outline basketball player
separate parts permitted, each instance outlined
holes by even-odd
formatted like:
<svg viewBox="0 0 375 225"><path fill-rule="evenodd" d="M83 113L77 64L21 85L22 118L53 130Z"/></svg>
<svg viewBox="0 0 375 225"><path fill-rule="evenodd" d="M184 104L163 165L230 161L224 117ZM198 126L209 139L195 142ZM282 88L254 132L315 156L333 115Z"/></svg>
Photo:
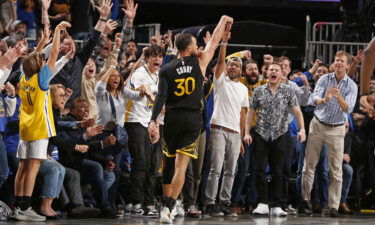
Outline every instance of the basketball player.
<svg viewBox="0 0 375 225"><path fill-rule="evenodd" d="M212 35L204 50L198 54L198 48L196 39L191 34L183 34L176 38L176 44L179 54L179 58L172 61L160 70L159 77L158 93L155 102L149 127L149 132L152 143L156 143L159 138L159 129L156 119L165 103L166 110L164 124L164 140L163 152L166 156L166 162L163 173L164 207L160 215L160 222L165 223L173 223L173 217L170 213L174 207L176 200L181 191L185 178L185 174L187 166L191 158L196 159L198 154L197 151L197 144L201 129L203 102L203 83L205 71L208 64L212 58L225 30L229 31L233 22L233 18L226 16L222 16Z"/></svg>

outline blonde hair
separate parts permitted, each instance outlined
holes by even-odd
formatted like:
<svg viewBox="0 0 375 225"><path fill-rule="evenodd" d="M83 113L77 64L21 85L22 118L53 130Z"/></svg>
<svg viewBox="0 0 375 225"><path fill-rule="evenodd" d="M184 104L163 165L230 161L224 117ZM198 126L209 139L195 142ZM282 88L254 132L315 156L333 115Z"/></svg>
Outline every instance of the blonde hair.
<svg viewBox="0 0 375 225"><path fill-rule="evenodd" d="M22 64L23 70L27 78L29 78L40 71L43 65L43 58L41 54L34 52L33 52L28 55L22 60Z"/></svg>
<svg viewBox="0 0 375 225"><path fill-rule="evenodd" d="M49 89L52 101L52 104L54 104L54 99L56 99L57 95L57 90L61 88L62 89L63 89L65 93L66 88L61 84L53 84L49 86Z"/></svg>
<svg viewBox="0 0 375 225"><path fill-rule="evenodd" d="M342 50L338 51L337 51L335 55L335 57L337 57L346 56L347 60L347 63L350 64L352 63L353 59L352 55L347 52L346 52Z"/></svg>

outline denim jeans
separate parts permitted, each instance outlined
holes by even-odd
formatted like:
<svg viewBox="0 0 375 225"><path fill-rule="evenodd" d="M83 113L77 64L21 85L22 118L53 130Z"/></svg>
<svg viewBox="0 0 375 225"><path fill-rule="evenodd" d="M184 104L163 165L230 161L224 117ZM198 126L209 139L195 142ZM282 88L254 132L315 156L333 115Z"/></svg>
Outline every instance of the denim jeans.
<svg viewBox="0 0 375 225"><path fill-rule="evenodd" d="M41 197L57 198L59 195L63 184L65 173L65 168L59 163L55 160L51 158L51 159L44 160L40 167L38 174L38 175L43 177L43 183L42 188Z"/></svg>
<svg viewBox="0 0 375 225"><path fill-rule="evenodd" d="M108 171L104 169L100 163L91 160L85 159L84 159L82 163L82 180L85 182L90 184L96 200L97 204L100 209L108 208L111 205L109 204L108 189L109 183L113 184L114 180L114 176L110 175L110 173L114 173Z"/></svg>
<svg viewBox="0 0 375 225"><path fill-rule="evenodd" d="M16 155L17 153L17 151L9 151L11 152L7 152L8 166L10 170L14 177L16 174L18 169L19 161L19 160Z"/></svg>
<svg viewBox="0 0 375 225"><path fill-rule="evenodd" d="M6 149L2 138L2 134L0 134L0 189L3 184L7 180L9 172L8 167L8 162L7 158Z"/></svg>
<svg viewBox="0 0 375 225"><path fill-rule="evenodd" d="M346 201L352 180L353 172L353 168L347 163L343 163L342 166L343 176L343 180L341 196L340 203L345 203Z"/></svg>
<svg viewBox="0 0 375 225"><path fill-rule="evenodd" d="M327 150L324 144L320 156L320 160L318 164L317 163L317 168L315 174L314 185L313 194L312 192L313 197L312 200L313 204L317 204L324 207L328 205L328 196L329 176L328 159L328 155ZM307 142L306 141L302 143L296 142L296 150L298 158L298 165L296 181L297 202L300 203L302 199L302 191L301 187L302 175L302 171L304 163L305 151Z"/></svg>
<svg viewBox="0 0 375 225"><path fill-rule="evenodd" d="M233 183L232 194L232 203L241 203L241 195L242 195L248 169L250 164L251 154L249 145L244 145L245 151L243 155L240 155L237 161L237 170L235 178Z"/></svg>

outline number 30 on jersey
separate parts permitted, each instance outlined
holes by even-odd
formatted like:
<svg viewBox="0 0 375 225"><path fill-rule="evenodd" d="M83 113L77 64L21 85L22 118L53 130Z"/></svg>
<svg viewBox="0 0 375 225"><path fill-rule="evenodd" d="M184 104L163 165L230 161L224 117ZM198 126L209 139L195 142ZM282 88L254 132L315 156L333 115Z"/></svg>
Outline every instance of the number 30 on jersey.
<svg viewBox="0 0 375 225"><path fill-rule="evenodd" d="M178 91L176 91L173 93L177 96L190 95L195 89L195 79L192 77L187 77L189 78L185 78L175 79L176 84L177 82L177 87Z"/></svg>

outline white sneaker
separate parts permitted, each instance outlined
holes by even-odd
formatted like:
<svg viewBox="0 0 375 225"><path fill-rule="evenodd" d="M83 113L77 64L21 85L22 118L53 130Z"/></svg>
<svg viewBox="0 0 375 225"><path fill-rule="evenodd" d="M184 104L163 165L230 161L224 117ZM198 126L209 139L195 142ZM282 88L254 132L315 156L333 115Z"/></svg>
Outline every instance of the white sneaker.
<svg viewBox="0 0 375 225"><path fill-rule="evenodd" d="M267 204L259 203L256 208L256 209L253 210L252 214L265 215L269 215L269 206Z"/></svg>
<svg viewBox="0 0 375 225"><path fill-rule="evenodd" d="M146 217L153 218L158 218L159 214L158 210L154 207L156 206L151 205L149 206L147 206L146 209L144 216Z"/></svg>
<svg viewBox="0 0 375 225"><path fill-rule="evenodd" d="M288 206L285 210L288 214L289 215L297 215L297 210L296 209L291 206L293 205L288 205Z"/></svg>
<svg viewBox="0 0 375 225"><path fill-rule="evenodd" d="M21 210L18 206L16 209L15 207L11 216L12 219L20 221L27 221L28 219L27 217L21 214L20 215Z"/></svg>
<svg viewBox="0 0 375 225"><path fill-rule="evenodd" d="M183 206L181 200L177 199L179 200L176 200L176 202L175 207L177 211L177 215L175 216L184 217L185 215L185 211Z"/></svg>
<svg viewBox="0 0 375 225"><path fill-rule="evenodd" d="M159 222L161 223L172 224L173 222L173 217L168 208L169 207L164 207L160 214Z"/></svg>
<svg viewBox="0 0 375 225"><path fill-rule="evenodd" d="M131 216L131 212L133 208L133 204L131 202L129 205L128 203L125 207L124 212L124 216Z"/></svg>
<svg viewBox="0 0 375 225"><path fill-rule="evenodd" d="M42 216L38 214L30 207L27 210L23 211L19 211L19 215L20 214L27 217L27 221L41 222L46 221L46 217L44 216Z"/></svg>
<svg viewBox="0 0 375 225"><path fill-rule="evenodd" d="M141 204L137 204L135 205L134 205L131 211L131 216L134 217L143 217L143 216L145 212L145 210L143 209Z"/></svg>
<svg viewBox="0 0 375 225"><path fill-rule="evenodd" d="M282 210L281 207L274 207L272 208L271 209L271 216L279 216L277 217L282 216L287 216L288 214L288 213Z"/></svg>

